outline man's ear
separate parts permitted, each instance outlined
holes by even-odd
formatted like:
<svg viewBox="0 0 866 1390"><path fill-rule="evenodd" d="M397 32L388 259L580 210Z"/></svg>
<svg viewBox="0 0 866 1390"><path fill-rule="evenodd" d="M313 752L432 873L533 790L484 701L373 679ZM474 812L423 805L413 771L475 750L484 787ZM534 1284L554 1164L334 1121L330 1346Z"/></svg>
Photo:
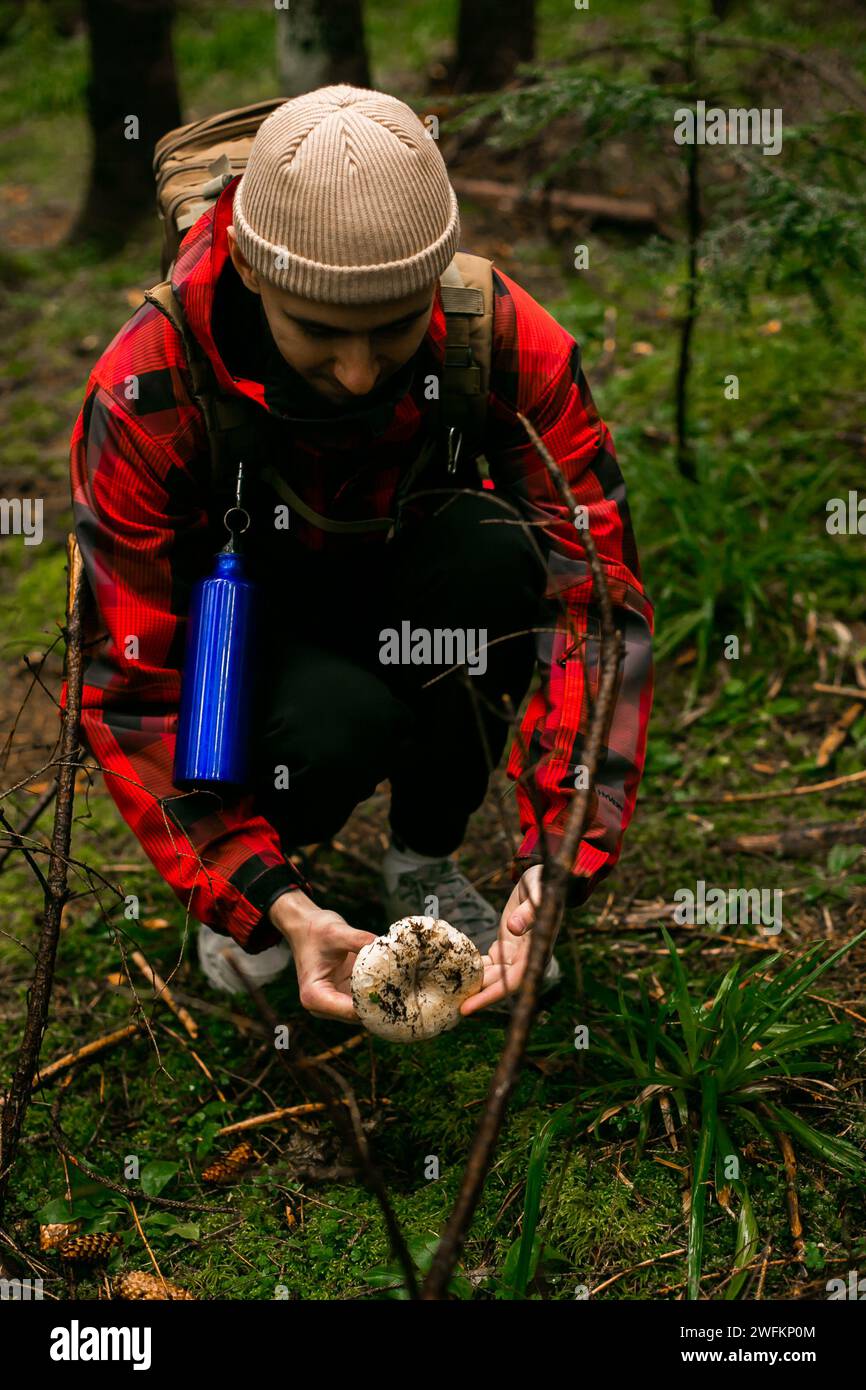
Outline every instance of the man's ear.
<svg viewBox="0 0 866 1390"><path fill-rule="evenodd" d="M229 225L227 229L227 237L230 256L233 264L243 283L248 289L257 294L261 294L261 284L259 275L250 265L239 248L233 226Z"/></svg>

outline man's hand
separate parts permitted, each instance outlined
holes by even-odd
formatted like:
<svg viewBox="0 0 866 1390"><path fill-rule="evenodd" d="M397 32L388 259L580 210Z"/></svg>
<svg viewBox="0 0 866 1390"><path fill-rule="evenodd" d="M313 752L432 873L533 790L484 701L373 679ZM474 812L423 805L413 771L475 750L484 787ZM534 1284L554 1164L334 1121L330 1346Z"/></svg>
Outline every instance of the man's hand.
<svg viewBox="0 0 866 1390"><path fill-rule="evenodd" d="M302 1006L316 1018L339 1020L351 1024L359 1022L351 998L351 974L357 954L363 946L376 939L374 933L352 928L337 912L318 907L299 889L282 894L269 909L270 920L290 945L296 970Z"/></svg>
<svg viewBox="0 0 866 1390"><path fill-rule="evenodd" d="M461 1014L465 1017L503 998L517 989L525 971L532 941L531 929L541 898L542 865L534 865L525 871L511 893L501 918L498 938L492 945L488 956L483 957L484 971L481 991L470 997L461 1007Z"/></svg>

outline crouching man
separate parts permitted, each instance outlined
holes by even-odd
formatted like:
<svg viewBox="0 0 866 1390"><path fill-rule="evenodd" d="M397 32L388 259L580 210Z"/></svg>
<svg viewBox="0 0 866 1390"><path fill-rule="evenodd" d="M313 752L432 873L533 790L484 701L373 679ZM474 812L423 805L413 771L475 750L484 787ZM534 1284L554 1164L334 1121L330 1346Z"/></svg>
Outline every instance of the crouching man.
<svg viewBox="0 0 866 1390"><path fill-rule="evenodd" d="M237 989L227 952L235 951L251 977L264 982L293 959L303 1006L315 1016L354 1022L349 980L357 950L373 938L329 908L288 856L300 845L329 839L384 779L390 782L390 844L383 862L383 929L399 917L433 911L472 938L486 957L485 986L464 1008L505 1007L525 968L540 879L543 837L555 849L575 793L598 675L598 612L580 534L517 416L529 418L567 480L595 538L626 649L588 827L574 863L570 902L580 904L617 861L642 772L652 691L652 607L643 589L627 503L609 432L595 410L574 339L509 277L459 250L459 208L437 145L408 106L382 93L337 85L280 106L259 128L245 169L187 231L172 269L170 291L147 301L120 330L92 371L72 440L71 467L75 526L95 604L92 657L85 677L83 735L127 824L200 927L199 959L215 987ZM247 565L259 587L261 634L248 784L182 792L172 782L189 595L222 544L227 485L244 463ZM522 830L507 902L493 906L470 884L454 856L509 738L508 708L518 709L538 677L508 759ZM550 989L560 972L552 955L543 982Z"/></svg>

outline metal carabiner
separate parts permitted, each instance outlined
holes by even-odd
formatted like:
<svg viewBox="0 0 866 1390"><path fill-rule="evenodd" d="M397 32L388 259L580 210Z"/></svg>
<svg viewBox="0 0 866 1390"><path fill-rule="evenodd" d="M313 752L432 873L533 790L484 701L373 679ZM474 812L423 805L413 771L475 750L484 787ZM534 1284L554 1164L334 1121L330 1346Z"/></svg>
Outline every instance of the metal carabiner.
<svg viewBox="0 0 866 1390"><path fill-rule="evenodd" d="M251 521L250 514L241 504L241 500L243 481L243 463L239 461L235 504L227 509L224 514L223 523L229 534L224 550L230 553L236 549L236 539L249 528ZM237 520L230 520L230 518L237 518Z"/></svg>

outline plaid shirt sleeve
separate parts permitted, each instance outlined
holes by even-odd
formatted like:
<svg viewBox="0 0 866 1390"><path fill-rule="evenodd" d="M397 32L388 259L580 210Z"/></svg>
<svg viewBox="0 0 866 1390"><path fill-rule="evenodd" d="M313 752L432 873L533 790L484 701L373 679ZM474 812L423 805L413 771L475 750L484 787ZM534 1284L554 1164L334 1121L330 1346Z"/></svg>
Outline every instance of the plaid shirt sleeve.
<svg viewBox="0 0 866 1390"><path fill-rule="evenodd" d="M547 469L516 416L517 410L530 420L567 480L577 504L587 508L590 529L603 566L624 651L606 743L602 748L588 825L572 867L569 903L581 904L617 862L643 770L653 691L653 607L642 586L640 566L623 482L608 429L597 413L581 364L579 347L572 337L516 283L494 271L495 317L487 454L493 483L530 524L548 564L544 630L536 635L540 687L532 694L511 752L506 773L514 781L523 839L511 869L515 881L530 864L542 862L539 813L549 850L556 852L575 791L576 769L583 764L591 710L600 679L600 613L585 552L569 509L561 502ZM525 785L529 776L534 780L536 810Z"/></svg>
<svg viewBox="0 0 866 1390"><path fill-rule="evenodd" d="M99 379L92 378L71 442L71 476L75 529L97 611L83 694L82 738L103 772L107 788L145 852L193 918L229 934L249 951L262 950L280 939L265 913L278 893L298 885L312 891L295 866L284 857L276 830L255 811L251 796L177 791L172 776L187 611L192 584L209 564L206 517L200 502L207 449L199 416L182 386L173 330L152 324L150 332L167 334L150 372L139 372L137 397L129 403L111 378L124 380L122 331L103 361Z"/></svg>

